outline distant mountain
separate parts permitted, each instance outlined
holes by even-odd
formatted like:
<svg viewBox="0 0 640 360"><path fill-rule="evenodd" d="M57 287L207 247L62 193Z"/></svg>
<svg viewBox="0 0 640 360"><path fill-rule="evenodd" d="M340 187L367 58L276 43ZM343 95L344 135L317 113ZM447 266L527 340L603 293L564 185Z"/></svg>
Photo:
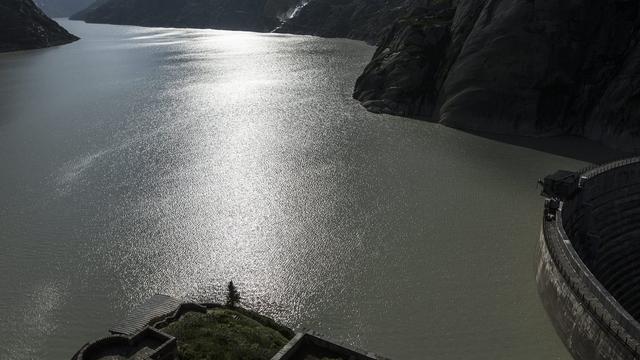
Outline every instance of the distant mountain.
<svg viewBox="0 0 640 360"><path fill-rule="evenodd" d="M94 0L35 0L36 5L42 10L49 16L53 18L60 17L68 17L76 13L81 10L86 8L94 2Z"/></svg>
<svg viewBox="0 0 640 360"><path fill-rule="evenodd" d="M100 23L148 26L209 28L269 32L308 34L329 37L343 37L364 40L375 44L398 18L406 14L411 8L434 0L100 0L88 8L72 16L72 20L84 20L90 23Z"/></svg>
<svg viewBox="0 0 640 360"><path fill-rule="evenodd" d="M0 0L0 52L40 48L64 44L77 40L78 38L68 32L48 17L36 6L32 0Z"/></svg>
<svg viewBox="0 0 640 360"><path fill-rule="evenodd" d="M110 1L111 0L97 0L90 2L90 3L86 8L80 9L76 12L70 15L69 18L71 20L84 20L84 19L87 15L88 14L94 11L103 5Z"/></svg>
<svg viewBox="0 0 640 360"><path fill-rule="evenodd" d="M297 2L293 0L101 0L88 8L72 16L73 20L83 20L89 23L101 23L144 26L175 27L208 28L255 31L263 32L272 30L280 24L279 16Z"/></svg>

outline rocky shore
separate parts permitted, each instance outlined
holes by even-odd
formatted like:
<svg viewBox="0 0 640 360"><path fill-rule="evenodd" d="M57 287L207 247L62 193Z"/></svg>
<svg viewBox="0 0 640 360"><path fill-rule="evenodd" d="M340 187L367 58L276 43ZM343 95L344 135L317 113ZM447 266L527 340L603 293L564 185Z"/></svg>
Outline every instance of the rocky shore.
<svg viewBox="0 0 640 360"><path fill-rule="evenodd" d="M69 33L55 22L49 18L34 4L32 0L0 0L0 52L4 52L40 48L65 44L79 39L77 37Z"/></svg>
<svg viewBox="0 0 640 360"><path fill-rule="evenodd" d="M640 149L640 96L640 49L639 45L640 7L638 2L612 0L559 2L535 2L511 0L461 0L457 1L435 1L430 5L416 10L395 22L357 83L353 96L371 111L412 117L427 118L451 127L474 131L531 136L544 136L565 134L582 136L622 150L636 152Z"/></svg>

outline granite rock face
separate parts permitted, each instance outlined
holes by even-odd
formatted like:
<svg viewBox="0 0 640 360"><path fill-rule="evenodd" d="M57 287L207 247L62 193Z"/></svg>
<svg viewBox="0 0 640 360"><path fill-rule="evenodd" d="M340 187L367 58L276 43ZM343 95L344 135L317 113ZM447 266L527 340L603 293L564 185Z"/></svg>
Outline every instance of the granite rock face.
<svg viewBox="0 0 640 360"><path fill-rule="evenodd" d="M468 130L534 136L565 134L579 135L625 150L640 151L640 50L639 45L640 3L636 1L614 0L529 1L521 0L453 0L435 2L397 21L376 52L372 61L358 81L354 94L369 110L407 116L430 118L449 126Z"/></svg>
<svg viewBox="0 0 640 360"><path fill-rule="evenodd" d="M93 0L34 0L37 6L42 10L49 16L53 18L58 17L68 17L77 12L87 7L93 3Z"/></svg>
<svg viewBox="0 0 640 360"><path fill-rule="evenodd" d="M316 35L326 37L340 37L364 40L370 43L377 43L397 19L406 15L411 9L442 0L99 0L86 9L72 16L73 20L84 20L91 23L101 23L149 26L209 28Z"/></svg>
<svg viewBox="0 0 640 360"><path fill-rule="evenodd" d="M287 12L294 8L300 4L302 0L267 0L263 7L263 13L265 17L270 18L276 18L282 20L287 17Z"/></svg>
<svg viewBox="0 0 640 360"><path fill-rule="evenodd" d="M446 49L451 40L450 28L453 17L452 9L444 7L438 11L431 11L426 15L424 9L417 9L409 16L398 21L383 41L384 46L378 48L371 62L364 71L366 75L358 79L354 96L363 101L363 105L372 112L389 113L406 116L415 116L431 113L440 87L439 71L446 58Z"/></svg>
<svg viewBox="0 0 640 360"><path fill-rule="evenodd" d="M436 0L312 0L304 2L305 6L301 8L299 14L282 25L276 32L315 35L325 37L336 37L363 40L372 44L377 44L389 30L397 19L404 16L412 10L427 5Z"/></svg>
<svg viewBox="0 0 640 360"><path fill-rule="evenodd" d="M79 39L69 33L55 22L49 18L30 0L0 0L0 52L41 48L46 47L65 44Z"/></svg>
<svg viewBox="0 0 640 360"><path fill-rule="evenodd" d="M72 20L83 20L89 23L101 23L127 25L170 27L208 28L265 32L275 29L280 23L278 16L294 4L295 0L99 0L88 8L72 16Z"/></svg>

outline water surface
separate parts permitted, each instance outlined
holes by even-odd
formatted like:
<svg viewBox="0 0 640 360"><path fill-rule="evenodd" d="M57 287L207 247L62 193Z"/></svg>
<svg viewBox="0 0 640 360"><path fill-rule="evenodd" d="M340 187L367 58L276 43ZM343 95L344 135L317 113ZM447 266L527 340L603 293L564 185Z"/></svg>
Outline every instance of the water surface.
<svg viewBox="0 0 640 360"><path fill-rule="evenodd" d="M351 97L353 84L375 49L356 41L206 30L164 29L95 25L64 21L63 25L83 40L60 48L0 55L0 324L0 359L67 359L85 342L101 336L131 308L157 292L197 300L222 300L226 281L235 280L247 305L297 329L313 329L329 337L397 359L570 359L541 308L534 285L534 258L542 204L534 183L540 177L559 168L578 168L583 162L482 138L426 122L367 113Z"/></svg>

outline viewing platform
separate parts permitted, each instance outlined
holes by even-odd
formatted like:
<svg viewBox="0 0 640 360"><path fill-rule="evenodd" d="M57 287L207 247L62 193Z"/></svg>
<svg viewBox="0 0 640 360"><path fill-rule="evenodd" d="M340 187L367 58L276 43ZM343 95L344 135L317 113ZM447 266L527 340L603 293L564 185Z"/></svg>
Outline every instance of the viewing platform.
<svg viewBox="0 0 640 360"><path fill-rule="evenodd" d="M327 358L334 360L384 360L383 358L350 347L335 343L312 333L294 333L289 329L261 315L239 308L228 308L218 304L200 304L187 302L165 295L156 295L135 308L128 316L110 329L111 335L86 344L73 356L72 360L178 360L180 355L179 344L181 340L179 333L172 337L171 325L195 314L198 329L204 325L203 321L209 321L210 325L221 324L224 328L233 324L222 322L226 314L231 313L232 321L240 326L244 325L239 318L243 318L250 323L260 325L284 336L281 343L273 351L274 355L270 360L311 360ZM207 336L199 337L199 341L206 341L216 345L215 339ZM212 322L207 316L217 313L220 317ZM205 330L204 334L213 334L215 330ZM256 332L251 332L252 336L256 336ZM218 351L217 347L212 350ZM283 345L282 349L276 351Z"/></svg>

